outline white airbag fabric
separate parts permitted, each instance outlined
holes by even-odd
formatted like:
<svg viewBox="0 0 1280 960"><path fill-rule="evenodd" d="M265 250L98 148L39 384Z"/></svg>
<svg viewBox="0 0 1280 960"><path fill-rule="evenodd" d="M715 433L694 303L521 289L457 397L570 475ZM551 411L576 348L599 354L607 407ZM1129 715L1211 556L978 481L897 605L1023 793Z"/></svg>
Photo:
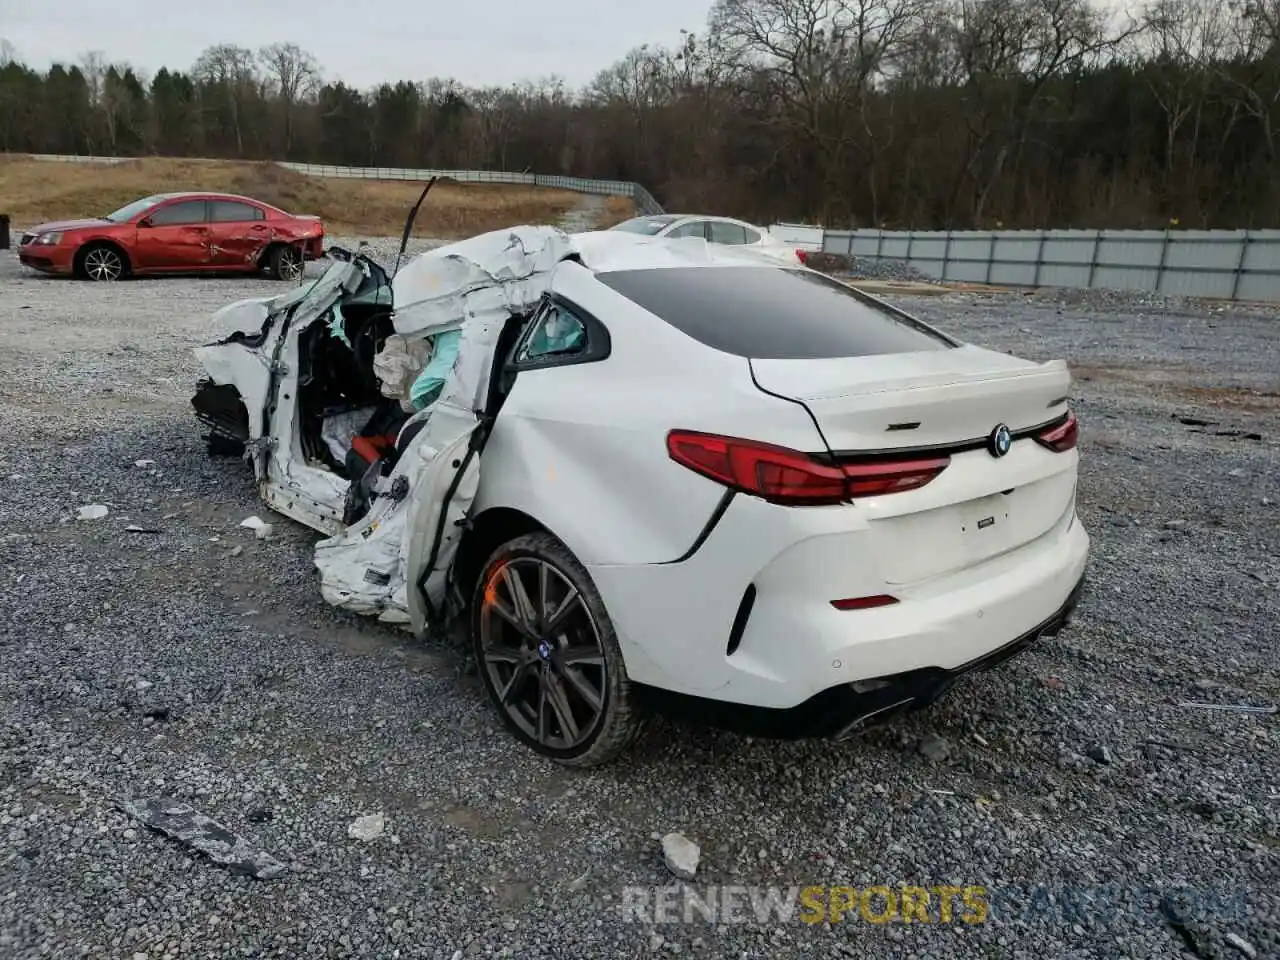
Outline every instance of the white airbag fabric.
<svg viewBox="0 0 1280 960"><path fill-rule="evenodd" d="M362 520L316 546L315 560L326 601L341 608L418 628L428 625L430 617L415 586L428 564L439 530L440 542L425 583L431 611L441 607L446 591L447 579L461 530L458 524L473 502L479 482L478 459L465 457L469 442L483 412L497 339L510 316L531 311L548 287L552 268L574 250L570 236L553 227L519 227L483 235L426 252L405 265L394 280L395 328L407 341L460 328L459 354L437 400L421 414L428 421L411 442L383 487L389 489L403 476L408 492L401 500L382 494Z"/></svg>

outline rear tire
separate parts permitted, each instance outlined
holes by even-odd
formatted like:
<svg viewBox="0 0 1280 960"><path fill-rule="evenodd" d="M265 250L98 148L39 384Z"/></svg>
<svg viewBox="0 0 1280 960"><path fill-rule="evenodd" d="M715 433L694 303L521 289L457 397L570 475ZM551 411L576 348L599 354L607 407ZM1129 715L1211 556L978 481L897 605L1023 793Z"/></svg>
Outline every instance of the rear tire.
<svg viewBox="0 0 1280 960"><path fill-rule="evenodd" d="M302 251L295 247L287 245L279 245L270 249L266 258L266 268L269 275L278 280L285 281L296 281L300 279L303 273L304 261Z"/></svg>
<svg viewBox="0 0 1280 960"><path fill-rule="evenodd" d="M614 628L588 572L565 545L547 532L521 535L498 548L487 561L475 586L471 606L471 635L476 666L490 698L505 726L516 738L540 754L568 767L594 767L610 762L629 747L644 727L644 716L636 706Z"/></svg>
<svg viewBox="0 0 1280 960"><path fill-rule="evenodd" d="M128 258L121 249L110 243L91 243L77 253L75 261L75 274L81 278L96 282L111 282L122 279L129 274Z"/></svg>

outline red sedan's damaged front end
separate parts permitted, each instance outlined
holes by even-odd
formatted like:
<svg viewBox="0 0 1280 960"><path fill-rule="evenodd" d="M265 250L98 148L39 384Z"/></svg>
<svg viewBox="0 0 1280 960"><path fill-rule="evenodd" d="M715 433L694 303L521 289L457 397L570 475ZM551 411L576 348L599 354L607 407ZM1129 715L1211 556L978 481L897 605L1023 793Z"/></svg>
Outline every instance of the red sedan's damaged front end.
<svg viewBox="0 0 1280 960"><path fill-rule="evenodd" d="M17 248L19 260L22 265L48 274L71 275L74 271L75 249L72 244L64 242L63 235L57 232L40 233L25 233L20 237Z"/></svg>

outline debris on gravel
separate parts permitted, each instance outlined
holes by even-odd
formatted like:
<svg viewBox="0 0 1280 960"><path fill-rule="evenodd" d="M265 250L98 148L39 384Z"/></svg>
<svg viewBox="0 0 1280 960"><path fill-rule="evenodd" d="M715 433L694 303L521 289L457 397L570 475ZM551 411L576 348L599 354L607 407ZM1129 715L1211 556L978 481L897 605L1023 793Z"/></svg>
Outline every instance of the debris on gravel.
<svg viewBox="0 0 1280 960"><path fill-rule="evenodd" d="M662 846L665 864L672 874L681 879L690 880L694 878L699 863L700 849L698 845L677 831L665 835L662 839Z"/></svg>
<svg viewBox="0 0 1280 960"><path fill-rule="evenodd" d="M1087 756L1098 764L1109 765L1112 763L1113 759L1111 752L1105 744L1096 743L1088 748Z"/></svg>
<svg viewBox="0 0 1280 960"><path fill-rule="evenodd" d="M935 733L929 733L918 743L918 752L930 760L937 762L945 762L951 755L951 745L945 737Z"/></svg>
<svg viewBox="0 0 1280 960"><path fill-rule="evenodd" d="M1262 706L1280 705L1280 510L1260 504L1280 501L1280 332L1274 308L991 292L896 298L896 303L964 340L1042 360L1065 356L1075 375L1071 401L1081 420L1080 518L1094 539L1088 590L1071 625L996 669L968 678L927 710L838 743L765 741L660 719L618 763L598 771L566 771L537 757L503 732L464 649L340 613L322 601L311 556L317 535L266 512L246 463L208 456L189 404L210 314L232 299L281 293L281 283L257 278L158 279L96 285L34 276L0 251L0 333L7 365L0 392L0 746L0 957L351 957L633 957L645 953L726 957L1164 957L1185 955L1188 937L1209 956L1280 956L1280 731L1275 714L1181 707L1183 701ZM169 797L237 833L288 869L270 884L237 874L147 830L117 806L116 797ZM652 837L683 824L701 846L696 881L674 881ZM734 909L658 924L651 910L675 884ZM787 890L825 890L823 905L855 892L859 902L817 924ZM888 886L898 913L886 923L865 920L861 893ZM383 837L363 843L346 835L354 817L383 814ZM928 890L928 923L904 920L905 888ZM986 908L979 923L955 895L943 922L940 892L955 886ZM933 733L949 743L945 766L914 752ZM237 528L249 514L275 523L268 541ZM109 508L99 521L74 520L87 503ZM785 916L767 906L770 889L795 908ZM1114 760L1102 765L1085 754L1104 743ZM883 916L881 890L865 909ZM624 909L647 896L648 915Z"/></svg>
<svg viewBox="0 0 1280 960"><path fill-rule="evenodd" d="M1227 933L1225 937L1226 942L1236 950L1250 960L1257 960L1258 954L1256 948L1250 943L1234 933Z"/></svg>
<svg viewBox="0 0 1280 960"><path fill-rule="evenodd" d="M264 880L275 879L283 875L286 869L283 864L248 840L184 803L168 798L120 801L121 810L158 832L162 833L194 849L234 872ZM125 830L127 840L135 839L134 830Z"/></svg>
<svg viewBox="0 0 1280 960"><path fill-rule="evenodd" d="M350 838L359 840L363 842L368 842L376 839L382 835L385 829L386 823L384 815L379 813L357 817L348 827L347 833Z"/></svg>

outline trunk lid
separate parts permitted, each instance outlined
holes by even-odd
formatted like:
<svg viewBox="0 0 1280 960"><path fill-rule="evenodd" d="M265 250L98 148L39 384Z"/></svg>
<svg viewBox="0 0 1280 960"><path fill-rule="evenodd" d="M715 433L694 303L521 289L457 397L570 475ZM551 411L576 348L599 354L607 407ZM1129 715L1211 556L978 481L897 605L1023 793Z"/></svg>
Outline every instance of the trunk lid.
<svg viewBox="0 0 1280 960"><path fill-rule="evenodd" d="M848 463L868 454L950 457L939 476L919 489L856 499L852 507L868 524L879 569L890 592L906 587L927 593L929 580L954 575L1040 545L1071 526L1078 459L1075 449L1055 454L1030 438L1030 431L1064 415L1071 377L1062 360L1035 363L969 345L953 349L860 358L821 360L751 360L758 387L806 406L836 458ZM1016 438L1005 455L995 456L987 447L987 437L1003 422Z"/></svg>
<svg viewBox="0 0 1280 960"><path fill-rule="evenodd" d="M969 345L951 349L849 358L791 360L751 359L752 374L762 390L801 403L809 410L833 453L859 453L961 445L985 439L998 424L1005 423L1014 433L1043 424L1061 413L1071 380L1065 361L1034 362Z"/></svg>

